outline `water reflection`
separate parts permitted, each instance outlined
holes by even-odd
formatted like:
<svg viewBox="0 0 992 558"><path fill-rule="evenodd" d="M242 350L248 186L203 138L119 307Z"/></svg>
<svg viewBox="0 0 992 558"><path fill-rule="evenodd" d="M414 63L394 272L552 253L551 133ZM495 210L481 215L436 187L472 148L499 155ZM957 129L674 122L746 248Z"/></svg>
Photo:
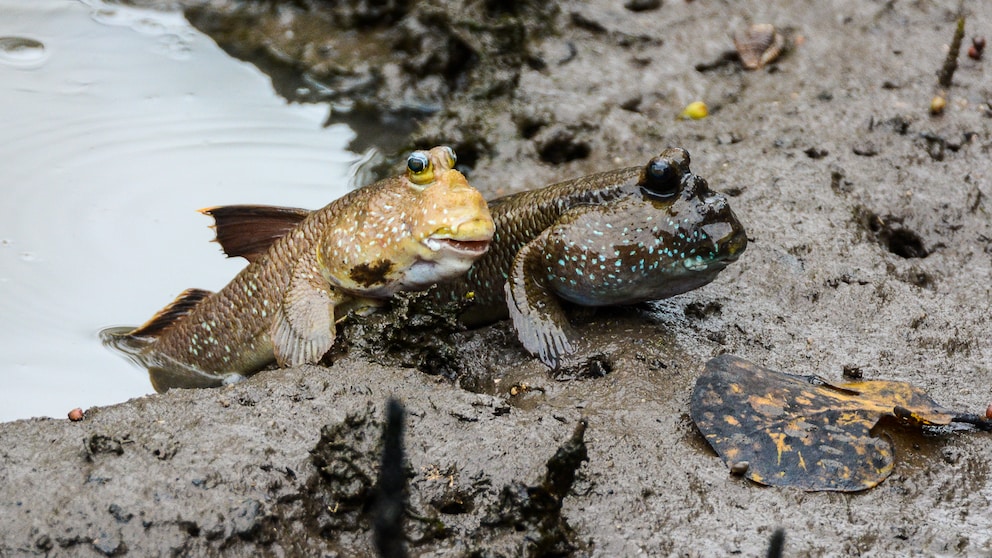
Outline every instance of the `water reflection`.
<svg viewBox="0 0 992 558"><path fill-rule="evenodd" d="M179 15L94 2L82 3L64 0L0 1L0 144L3 148L0 182L4 199L0 213L0 420L46 415L64 417L68 409L117 402L153 391L146 373L100 345L96 333L105 326L139 324L189 286L218 290L244 266L242 260L226 260L211 241L210 220L194 211L200 207L238 203L255 203L317 208L346 192L348 166L356 157L345 149L353 134L345 125L322 129L326 107L288 105L272 92L269 79L248 64L232 60Z"/></svg>
<svg viewBox="0 0 992 558"><path fill-rule="evenodd" d="M44 44L37 40L25 37L0 37L0 63L24 68L35 67L39 67L47 57Z"/></svg>

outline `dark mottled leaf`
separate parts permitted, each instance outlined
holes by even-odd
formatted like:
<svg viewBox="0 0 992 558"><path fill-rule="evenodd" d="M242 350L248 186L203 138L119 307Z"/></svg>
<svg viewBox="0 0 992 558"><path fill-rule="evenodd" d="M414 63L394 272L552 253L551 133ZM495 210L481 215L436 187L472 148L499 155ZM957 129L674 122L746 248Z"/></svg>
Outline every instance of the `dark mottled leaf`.
<svg viewBox="0 0 992 558"><path fill-rule="evenodd" d="M871 431L882 416L891 415L909 425L938 426L961 422L986 430L992 429L992 421L973 415L962 415L938 405L923 390L902 382L886 381L858 381L834 386L817 377L793 375L771 370L731 355L721 355L708 362L703 374L697 381L691 401L691 416L706 439L731 469L758 483L777 486L795 486L806 490L857 491L874 487L889 475L893 468L893 448L890 440L872 435Z"/></svg>

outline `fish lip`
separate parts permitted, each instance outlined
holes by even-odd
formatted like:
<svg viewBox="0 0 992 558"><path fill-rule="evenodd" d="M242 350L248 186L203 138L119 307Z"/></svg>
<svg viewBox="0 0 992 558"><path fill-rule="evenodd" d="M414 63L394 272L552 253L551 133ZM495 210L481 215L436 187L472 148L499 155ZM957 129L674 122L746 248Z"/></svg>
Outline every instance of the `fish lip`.
<svg viewBox="0 0 992 558"><path fill-rule="evenodd" d="M726 259L731 262L736 261L747 250L748 241L746 233L742 230L735 234L728 240L720 243L724 248L727 253L725 260Z"/></svg>
<svg viewBox="0 0 992 558"><path fill-rule="evenodd" d="M471 256L484 254L489 248L491 241L489 238L474 239L458 239L443 237L431 236L424 241L428 248L434 252L438 252L443 250L465 255Z"/></svg>

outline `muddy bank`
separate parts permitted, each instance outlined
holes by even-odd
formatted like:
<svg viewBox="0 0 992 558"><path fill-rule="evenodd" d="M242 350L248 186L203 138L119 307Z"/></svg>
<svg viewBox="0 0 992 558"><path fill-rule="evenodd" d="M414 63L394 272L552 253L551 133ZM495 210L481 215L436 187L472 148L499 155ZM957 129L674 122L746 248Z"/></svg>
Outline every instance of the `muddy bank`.
<svg viewBox="0 0 992 558"><path fill-rule="evenodd" d="M85 421L30 420L0 425L0 501L5 519L0 544L2 554L295 553L342 555L372 552L365 477L374 469L385 400L394 395L407 405L411 550L419 555L518 555L528 544L521 532L488 522L505 486L538 484L546 463L584 417L588 457L562 507L574 555L760 555L775 527L785 527L788 555L984 555L992 548L989 436L952 434L937 437L890 429L896 448L895 474L872 491L851 495L763 488L730 476L688 419L688 394L706 358L728 351L772 368L839 379L844 370L923 386L940 404L980 413L992 399L992 222L992 126L988 61L961 57L942 116L927 112L956 20L957 3L869 4L859 2L717 5L671 2L643 12L599 1L558 4L554 13L495 13L477 3L443 32L472 48L512 51L492 66L515 78L500 82L479 60L447 80L402 73L408 52L385 40L397 72L397 89L374 89L401 107L403 99L436 99L409 143L455 145L473 184L491 196L603 169L642 163L668 145L682 145L692 154L693 170L725 193L750 234L748 251L713 284L663 303L573 315L585 342L603 354L604 373L556 379L518 347L505 323L458 336L447 368L417 362L419 369L375 364L356 349L326 367L261 373L245 384L213 390L175 391L89 412ZM720 61L732 44L730 33L750 21L768 21L790 30L793 49L774 65L753 73ZM494 30L466 23L513 20L525 34L515 45L470 44ZM397 2L392 27L423 24L423 9L438 17L459 12L446 2L409 7ZM327 448L342 448L361 475L329 476ZM990 16L968 3L967 36L991 34ZM710 104L711 116L698 122L675 119L685 105L699 98ZM343 36L390 32L352 20ZM304 2L282 10L312 10L321 6ZM505 86L479 96L487 82Z"/></svg>

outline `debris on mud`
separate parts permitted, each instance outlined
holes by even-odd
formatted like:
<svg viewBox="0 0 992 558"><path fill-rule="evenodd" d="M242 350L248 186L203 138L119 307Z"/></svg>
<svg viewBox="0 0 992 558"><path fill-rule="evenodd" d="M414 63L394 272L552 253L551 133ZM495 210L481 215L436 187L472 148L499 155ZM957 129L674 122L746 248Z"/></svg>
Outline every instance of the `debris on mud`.
<svg viewBox="0 0 992 558"><path fill-rule="evenodd" d="M757 483L775 486L794 486L805 490L858 491L872 488L889 476L894 468L894 449L891 439L875 436L872 431L883 417L893 417L903 426L926 427L971 426L984 431L992 431L992 422L983 416L962 414L940 406L922 390L904 382L865 380L833 385L817 377L787 374L767 369L740 358L725 354L708 362L694 389L691 405L692 419L708 441L735 474L743 475Z"/></svg>
<svg viewBox="0 0 992 558"><path fill-rule="evenodd" d="M966 17L962 16L957 19L954 34L948 51L943 64L938 74L938 84L945 89L952 85L953 77L958 65L957 61L960 51L961 45L965 32Z"/></svg>
<svg viewBox="0 0 992 558"><path fill-rule="evenodd" d="M571 438L562 444L546 464L546 473L537 485L528 485L519 481L503 487L497 501L482 520L483 532L494 530L485 537L509 536L510 548L505 556L562 556L569 555L578 548L575 534L562 515L562 502L571 490L579 468L584 461L589 461L584 439L587 423L583 418L576 427Z"/></svg>
<svg viewBox="0 0 992 558"><path fill-rule="evenodd" d="M463 368L460 364L459 352L452 334L465 330L457 318L465 306L459 303L451 303L438 307L430 301L429 291L412 293L402 292L393 297L386 308L368 315L350 314L341 325L340 338L349 349L357 350L374 362L381 364L413 368L429 374L453 379L461 375Z"/></svg>

